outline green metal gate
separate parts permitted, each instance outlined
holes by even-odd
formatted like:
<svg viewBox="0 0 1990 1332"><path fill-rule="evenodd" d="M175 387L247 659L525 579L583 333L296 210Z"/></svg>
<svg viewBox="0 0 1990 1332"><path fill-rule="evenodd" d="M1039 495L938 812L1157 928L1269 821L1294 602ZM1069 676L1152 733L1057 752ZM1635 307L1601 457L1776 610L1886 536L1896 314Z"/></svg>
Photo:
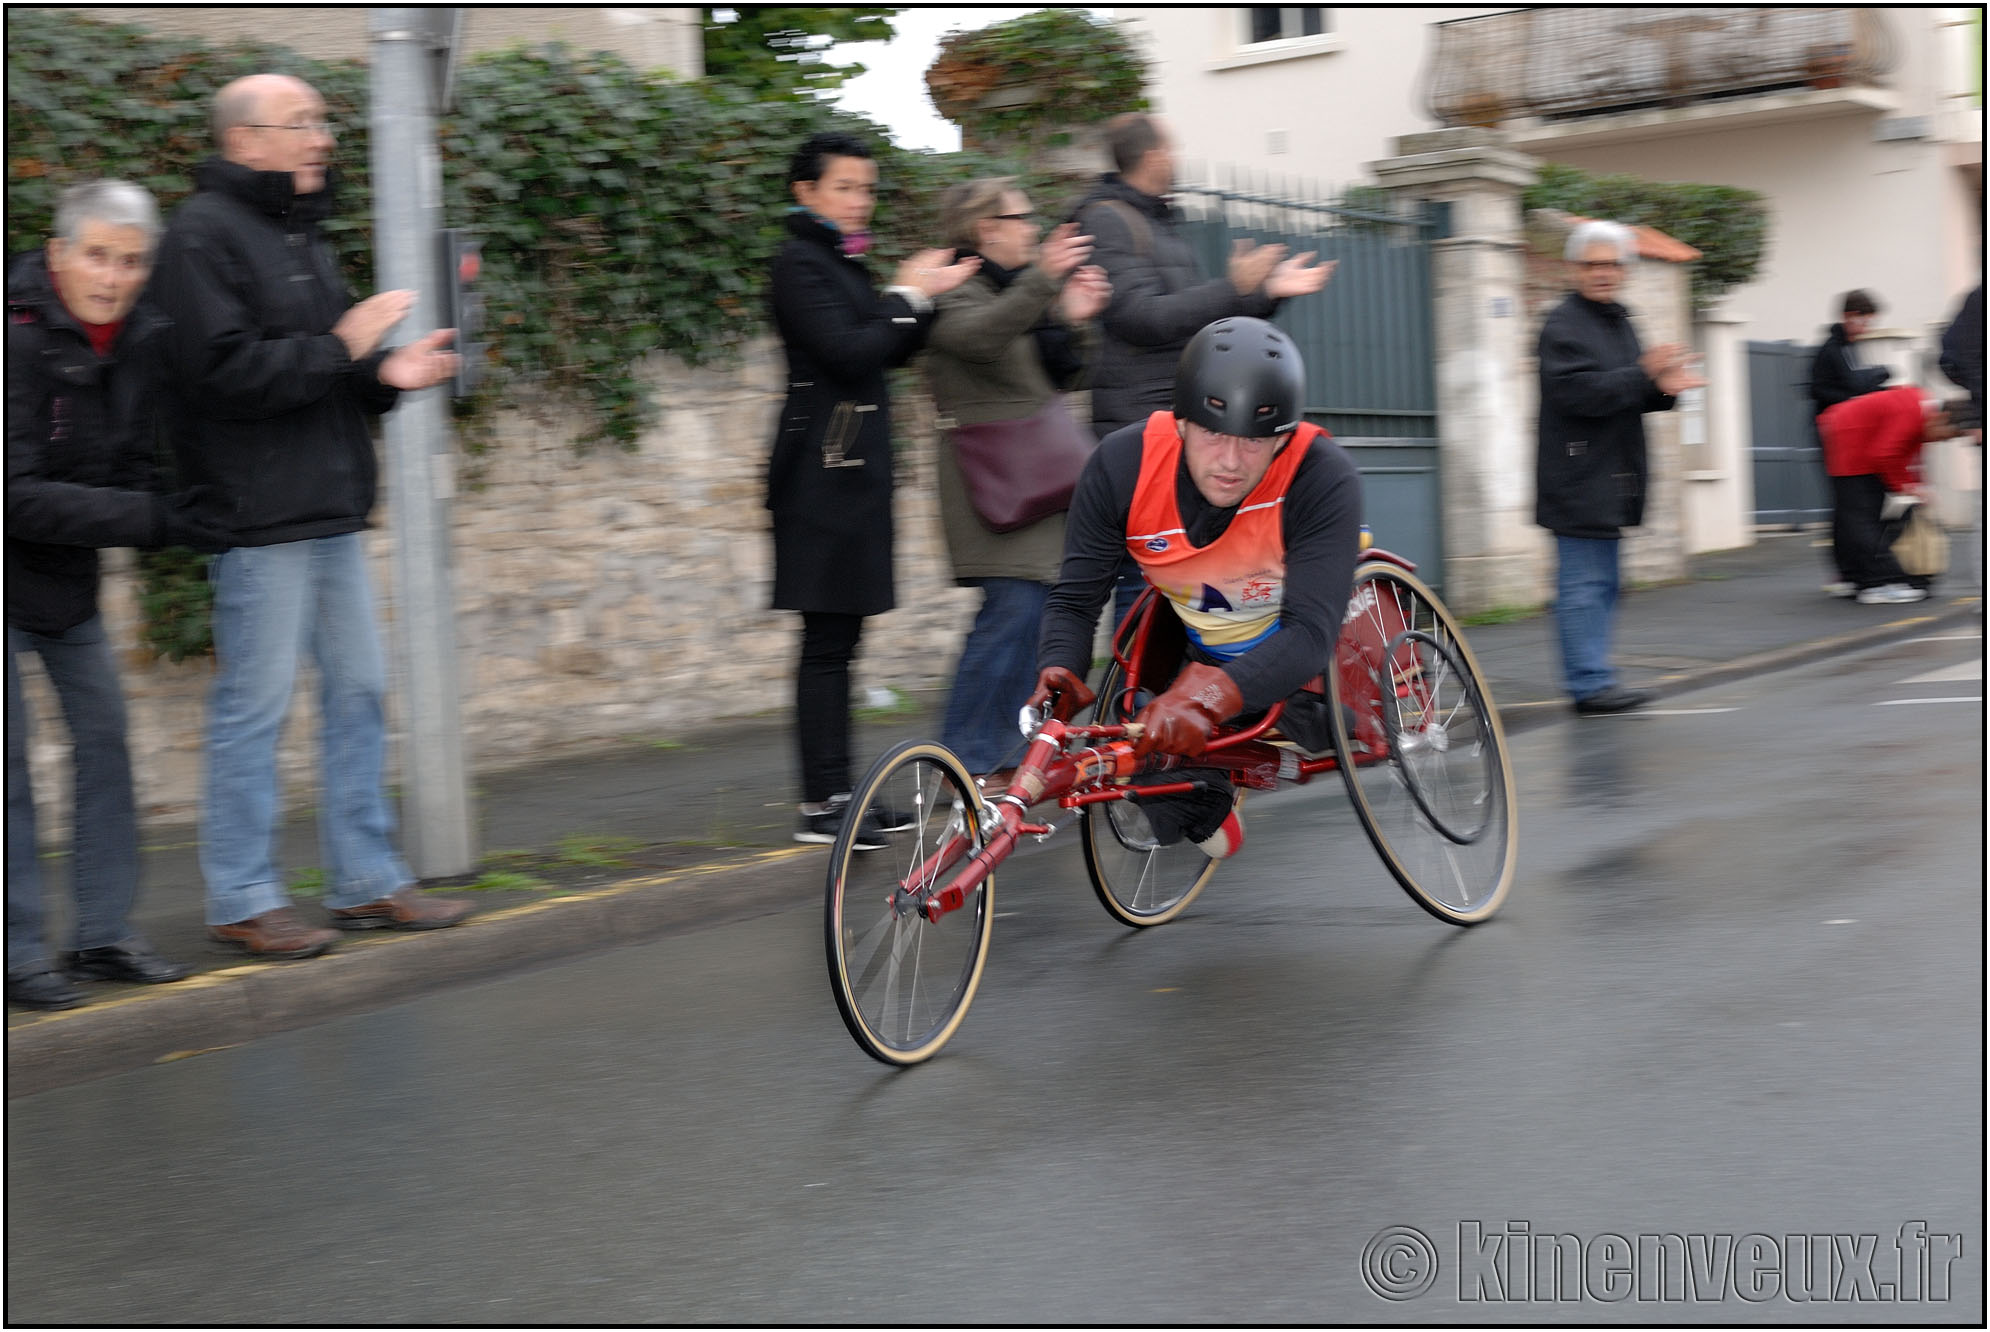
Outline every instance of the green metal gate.
<svg viewBox="0 0 1990 1332"><path fill-rule="evenodd" d="M1339 198L1293 198L1285 191L1190 186L1174 195L1204 273L1222 274L1234 239L1284 244L1295 254L1311 250L1340 265L1324 293L1287 302L1273 319L1300 347L1309 378L1306 417L1330 431L1353 457L1363 476L1366 520L1379 544L1416 562L1425 580L1441 588L1443 581L1443 521L1439 464L1429 245L1443 227L1441 210L1427 209L1408 217L1382 211L1387 202L1374 190L1373 207L1351 206L1354 191Z"/></svg>
<svg viewBox="0 0 1990 1332"><path fill-rule="evenodd" d="M1754 521L1761 525L1797 525L1830 520L1831 505L1807 386L1815 348L1788 341L1772 342L1751 341L1746 344L1750 399L1751 457L1755 499Z"/></svg>

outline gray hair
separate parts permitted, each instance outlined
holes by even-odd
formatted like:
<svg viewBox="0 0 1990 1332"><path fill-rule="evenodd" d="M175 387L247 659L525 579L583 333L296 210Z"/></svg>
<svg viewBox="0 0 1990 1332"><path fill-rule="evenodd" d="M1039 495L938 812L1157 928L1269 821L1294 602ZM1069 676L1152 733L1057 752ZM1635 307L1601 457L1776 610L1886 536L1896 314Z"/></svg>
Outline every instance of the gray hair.
<svg viewBox="0 0 1990 1332"><path fill-rule="evenodd" d="M158 208L152 195L142 187L120 180L98 180L77 184L65 190L58 202L55 214L54 233L68 244L76 244L86 223L96 222L116 227L136 227L144 234L148 253L156 243L161 230Z"/></svg>
<svg viewBox="0 0 1990 1332"><path fill-rule="evenodd" d="M1628 227L1612 221L1593 220L1581 223L1571 230L1565 246L1565 260L1579 261L1589 247L1596 244L1609 244L1617 250L1622 261L1628 266L1638 260L1636 234Z"/></svg>

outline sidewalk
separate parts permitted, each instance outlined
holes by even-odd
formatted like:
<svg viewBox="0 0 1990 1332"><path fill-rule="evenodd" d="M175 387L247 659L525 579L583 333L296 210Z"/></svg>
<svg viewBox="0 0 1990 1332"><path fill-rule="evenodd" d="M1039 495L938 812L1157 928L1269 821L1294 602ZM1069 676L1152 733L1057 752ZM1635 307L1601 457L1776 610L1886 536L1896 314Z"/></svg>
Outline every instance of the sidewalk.
<svg viewBox="0 0 1990 1332"><path fill-rule="evenodd" d="M183 827L149 839L135 924L166 956L195 965L197 976L167 987L89 984L86 1006L51 1015L8 1009L8 1095L18 1095L248 1040L343 1013L385 1006L435 987L689 928L780 910L819 895L825 849L792 843L794 747L785 712L682 741L598 750L476 780L483 861L477 876L430 886L472 899L477 913L463 927L431 934L354 933L326 957L298 963L256 963L217 951L205 939L195 828ZM1978 624L1979 591L1950 578L1928 602L1904 607L1862 606L1822 595L1825 556L1814 533L1768 533L1754 547L1696 558L1684 583L1626 590L1616 656L1626 684L1670 693L1926 632L1941 624ZM1565 719L1552 618L1540 613L1506 623L1468 626L1468 636L1510 732ZM859 722L858 753L865 759L903 738L933 734L943 697L936 693ZM307 918L317 919L309 868L321 862L308 816L285 827L282 863L302 884L297 899ZM63 939L68 901L61 860L48 860L49 938ZM1959 570L1979 568L1957 549Z"/></svg>

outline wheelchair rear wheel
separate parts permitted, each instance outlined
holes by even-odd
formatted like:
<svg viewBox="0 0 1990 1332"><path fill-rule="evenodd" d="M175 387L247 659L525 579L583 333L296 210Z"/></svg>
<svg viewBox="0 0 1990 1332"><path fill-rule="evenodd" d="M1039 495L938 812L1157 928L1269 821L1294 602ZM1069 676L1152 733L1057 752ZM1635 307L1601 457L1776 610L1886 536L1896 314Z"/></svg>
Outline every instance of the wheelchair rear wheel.
<svg viewBox="0 0 1990 1332"><path fill-rule="evenodd" d="M1420 907L1449 922L1472 925L1493 915L1511 888L1517 861L1517 816L1513 778L1501 726L1475 659L1454 619L1425 585L1402 569L1376 560L1359 566L1329 681L1337 697L1330 715L1351 801L1392 875Z"/></svg>

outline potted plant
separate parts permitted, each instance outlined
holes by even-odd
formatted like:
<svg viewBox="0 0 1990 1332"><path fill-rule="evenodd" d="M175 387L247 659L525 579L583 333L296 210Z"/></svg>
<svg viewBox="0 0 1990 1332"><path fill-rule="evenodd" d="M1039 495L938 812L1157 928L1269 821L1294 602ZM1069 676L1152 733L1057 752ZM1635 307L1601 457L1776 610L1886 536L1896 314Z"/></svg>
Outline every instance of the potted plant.
<svg viewBox="0 0 1990 1332"><path fill-rule="evenodd" d="M1840 87L1850 64L1851 48L1848 43L1816 43L1806 48L1805 71L1811 83L1815 88L1826 89Z"/></svg>

